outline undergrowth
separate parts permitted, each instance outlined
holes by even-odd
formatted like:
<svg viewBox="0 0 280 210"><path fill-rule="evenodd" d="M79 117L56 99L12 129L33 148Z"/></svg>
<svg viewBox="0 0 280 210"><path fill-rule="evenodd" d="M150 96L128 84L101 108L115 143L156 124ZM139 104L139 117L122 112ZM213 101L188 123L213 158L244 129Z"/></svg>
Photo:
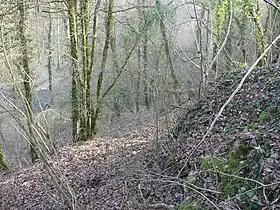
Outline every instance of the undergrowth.
<svg viewBox="0 0 280 210"><path fill-rule="evenodd" d="M256 191L250 190L259 186L258 182L262 182L261 174L261 170L264 162L264 157L265 151L261 147L251 148L245 144L239 144L236 148L232 150L226 158L219 157L215 156L207 156L202 158L202 168L208 172L210 177L214 179L218 180L218 188L221 193L222 200L233 199L233 198L241 204L243 209L259 209L259 198L262 192L257 190Z"/></svg>

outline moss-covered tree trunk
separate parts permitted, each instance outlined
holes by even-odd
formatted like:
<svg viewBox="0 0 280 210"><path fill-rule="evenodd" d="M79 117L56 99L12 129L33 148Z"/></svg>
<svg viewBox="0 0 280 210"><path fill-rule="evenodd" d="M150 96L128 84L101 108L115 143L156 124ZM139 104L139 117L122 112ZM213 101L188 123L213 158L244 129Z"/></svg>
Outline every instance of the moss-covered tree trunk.
<svg viewBox="0 0 280 210"><path fill-rule="evenodd" d="M90 128L88 128L88 119L90 115L90 110L88 110L88 101L87 96L88 86L89 82L87 81L91 78L88 77L89 67L89 40L88 36L89 32L89 22L90 4L88 0L82 0L81 2L80 9L81 22L81 26L82 54L82 82L83 84L81 88L82 97L81 101L80 132L79 140L80 140L84 141L88 139L90 134Z"/></svg>
<svg viewBox="0 0 280 210"><path fill-rule="evenodd" d="M215 79L217 79L219 75L218 64L218 59L217 54L219 50L220 45L222 41L222 39L225 33L226 25L228 21L229 5L229 4L228 0L214 0L213 5L214 3L213 20L213 28L214 32L213 39L213 53L212 58L216 60L211 61L212 65L212 71L213 71L215 75Z"/></svg>
<svg viewBox="0 0 280 210"><path fill-rule="evenodd" d="M87 74L87 92L86 90L87 96L87 109L89 114L87 124L89 135L90 136L94 135L95 131L95 128L93 128L94 124L94 114L95 110L93 104L93 100L91 82L91 78L94 66L97 40L98 19L99 9L100 11L101 0L97 0L95 7L93 16L92 33L92 38L90 55L89 68Z"/></svg>
<svg viewBox="0 0 280 210"><path fill-rule="evenodd" d="M113 65L114 73L114 77L118 74L119 68L119 64L117 55L116 44L116 24L114 20L113 23L113 29L111 35L110 41L112 54ZM113 103L114 111L116 116L120 116L121 112L121 108L118 97L114 97Z"/></svg>
<svg viewBox="0 0 280 210"><path fill-rule="evenodd" d="M79 108L79 104L78 97L79 99L78 88L78 75L79 77L78 68L78 30L77 26L78 22L77 20L78 16L77 11L77 1L75 0L69 0L69 4L68 13L69 19L70 41L70 47L72 63L72 75L71 90L72 120L72 132L73 140L74 142L78 141L78 130L79 112L80 112Z"/></svg>
<svg viewBox="0 0 280 210"><path fill-rule="evenodd" d="M178 91L177 93L179 86L179 82L176 75L172 60L170 50L169 44L165 22L165 14L163 13L161 1L160 0L156 0L155 2L158 15L159 15L160 27L161 32L163 40L165 51L167 59L169 66L170 71L172 80L173 90L174 99L175 103L179 103L180 101L180 97Z"/></svg>
<svg viewBox="0 0 280 210"><path fill-rule="evenodd" d="M247 15L255 25L256 27L256 34L257 52L257 57L258 57L264 52L266 45L265 37L264 35L264 31L261 22L261 13L260 8L261 10L260 0L256 0L256 2L254 2L251 0L247 1L244 1L244 7ZM267 56L264 56L262 60L258 63L258 66L262 66L267 64L266 63Z"/></svg>
<svg viewBox="0 0 280 210"><path fill-rule="evenodd" d="M103 49L101 65L100 70L98 77L97 87L96 96L96 102L97 104L93 115L92 122L92 127L91 129L93 134L96 134L97 119L98 119L101 109L102 96L101 92L103 84L104 77L104 73L106 68L108 56L108 53L110 45L111 36L113 24L113 16L114 0L109 0L108 6L108 10L106 22L106 30L105 41Z"/></svg>
<svg viewBox="0 0 280 210"><path fill-rule="evenodd" d="M238 45L240 46L241 54L242 54L241 61L244 64L248 63L247 62L247 56L245 44L246 44L246 39L245 34L246 36L246 31L247 27L246 29L247 18L245 14L245 10L244 13L243 17L240 18L240 20L237 18L235 18L239 31L240 34L239 43Z"/></svg>
<svg viewBox="0 0 280 210"><path fill-rule="evenodd" d="M19 30L18 28L19 34L20 43L21 57L21 68L23 77L24 95L24 99L23 101L27 118L28 127L29 131L29 145L30 149L31 161L34 162L38 157L37 148L38 150L38 144L36 140L36 136L33 128L34 124L34 121L32 107L33 104L32 99L32 87L31 89L32 77L31 72L29 66L28 44L28 41L26 36L26 32L27 28L26 21L27 16L26 11L26 5L24 0L19 0L18 3L18 8L20 17L19 20Z"/></svg>

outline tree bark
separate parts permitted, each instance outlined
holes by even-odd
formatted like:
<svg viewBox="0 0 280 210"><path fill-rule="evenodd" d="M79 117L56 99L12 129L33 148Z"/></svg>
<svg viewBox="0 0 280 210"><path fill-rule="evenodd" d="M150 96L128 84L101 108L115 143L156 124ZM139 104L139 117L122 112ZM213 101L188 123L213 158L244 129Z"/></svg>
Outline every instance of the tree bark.
<svg viewBox="0 0 280 210"><path fill-rule="evenodd" d="M32 108L33 104L32 95L32 87L31 89L32 77L31 72L29 67L28 46L28 42L26 36L26 8L25 1L23 0L19 0L18 3L18 8L20 17L19 24L19 36L20 40L21 56L21 67L23 71L23 78L24 82L23 83L25 94L23 102L24 102L25 111L26 113L30 139L29 140L30 153L31 157L31 161L34 162L38 157L37 148L38 150L38 144L36 140L36 136L33 129L34 121Z"/></svg>
<svg viewBox="0 0 280 210"><path fill-rule="evenodd" d="M101 98L102 100L101 90L103 85L104 73L106 68L108 56L108 52L110 44L110 40L112 31L113 21L113 14L114 0L109 0L108 6L108 10L106 22L106 34L105 41L103 49L102 60L100 70L100 72L98 76L97 88L96 97L97 103L93 118L92 119L92 132L95 136L96 132L97 120L99 116L101 109Z"/></svg>
<svg viewBox="0 0 280 210"><path fill-rule="evenodd" d="M72 63L72 71L71 94L72 114L72 137L74 142L78 141L78 130L79 112L78 91L77 85L78 73L78 46L77 48L78 40L78 34L77 23L78 25L77 17L78 19L77 10L77 1L75 0L69 0L69 6L68 10L69 16L69 20L70 40L70 47Z"/></svg>

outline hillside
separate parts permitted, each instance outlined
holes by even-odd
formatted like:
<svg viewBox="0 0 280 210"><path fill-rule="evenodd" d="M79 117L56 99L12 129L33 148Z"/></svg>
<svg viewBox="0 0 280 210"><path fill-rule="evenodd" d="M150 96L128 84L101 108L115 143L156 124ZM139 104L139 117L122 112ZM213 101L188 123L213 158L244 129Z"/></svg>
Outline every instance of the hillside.
<svg viewBox="0 0 280 210"><path fill-rule="evenodd" d="M250 76L239 93L226 109L209 136L203 144L194 151L195 147L202 138L222 104L226 101L243 76L245 72L235 72L210 87L203 99L187 111L183 111L170 134L163 128L158 144L155 143L155 124L143 122L141 127L126 129L119 135L100 136L84 144L63 148L58 155L49 161L62 179L66 180L73 191L74 203L81 209L181 209L280 209L280 89L280 67L272 67L268 69L256 69ZM54 186L48 177L42 163L38 163L31 167L23 170L11 172L0 172L0 209L69 209L58 194Z"/></svg>

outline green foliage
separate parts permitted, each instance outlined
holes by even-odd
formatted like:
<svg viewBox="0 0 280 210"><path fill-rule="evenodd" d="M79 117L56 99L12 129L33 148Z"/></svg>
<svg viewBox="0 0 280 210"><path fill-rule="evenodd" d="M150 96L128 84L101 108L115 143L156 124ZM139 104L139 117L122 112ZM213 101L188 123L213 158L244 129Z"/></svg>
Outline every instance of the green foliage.
<svg viewBox="0 0 280 210"><path fill-rule="evenodd" d="M226 159L223 159L219 157L213 156L204 157L202 160L202 168L205 169L210 170L210 174L214 176L214 175L218 174L220 191L223 193L221 197L226 198L237 196L240 201L244 204L243 209L256 209L258 206L252 198L256 198L259 192L249 190L256 187L256 183L253 182L248 179L240 178L244 177L260 181L260 174L261 168L263 164L264 154L263 150L261 148L251 149L245 144L241 144L231 151ZM239 194L243 194L239 196Z"/></svg>
<svg viewBox="0 0 280 210"><path fill-rule="evenodd" d="M264 52L266 43L265 45L264 31L261 22L261 17L260 4L260 0L255 0L257 1L251 0L248 0L244 1L245 12L248 18L255 24L256 28L256 33L259 51L260 53Z"/></svg>
<svg viewBox="0 0 280 210"><path fill-rule="evenodd" d="M269 113L272 119L279 119L280 117L280 106L273 106L269 108Z"/></svg>
<svg viewBox="0 0 280 210"><path fill-rule="evenodd" d="M270 117L268 112L263 112L259 115L259 119L260 123L264 123L269 121Z"/></svg>
<svg viewBox="0 0 280 210"><path fill-rule="evenodd" d="M280 119L280 106L272 106L268 108L259 115L259 121L260 123L264 123L271 122L271 121Z"/></svg>
<svg viewBox="0 0 280 210"><path fill-rule="evenodd" d="M5 157L5 155L2 150L2 146L0 143L0 169L7 170L8 168L7 163Z"/></svg>
<svg viewBox="0 0 280 210"><path fill-rule="evenodd" d="M179 205L178 210L194 210L201 209L202 207L199 201L183 200L185 201L181 202L180 207ZM204 209L208 209L206 208L204 207Z"/></svg>
<svg viewBox="0 0 280 210"><path fill-rule="evenodd" d="M239 68L244 69L249 66L248 65L247 63L241 63L243 62L239 63Z"/></svg>
<svg viewBox="0 0 280 210"><path fill-rule="evenodd" d="M214 32L215 36L215 42L218 43L221 39L221 37L224 31L225 31L225 27L227 23L228 19L228 11L229 9L228 0L217 1L217 0L214 3L214 21L213 25L215 30Z"/></svg>
<svg viewBox="0 0 280 210"><path fill-rule="evenodd" d="M260 126L256 123L251 123L246 127L250 130L257 130L259 127Z"/></svg>
<svg viewBox="0 0 280 210"><path fill-rule="evenodd" d="M202 168L207 169L213 168L211 167L213 166L217 169L223 169L225 162L226 161L222 159L215 156L207 156L202 159Z"/></svg>

